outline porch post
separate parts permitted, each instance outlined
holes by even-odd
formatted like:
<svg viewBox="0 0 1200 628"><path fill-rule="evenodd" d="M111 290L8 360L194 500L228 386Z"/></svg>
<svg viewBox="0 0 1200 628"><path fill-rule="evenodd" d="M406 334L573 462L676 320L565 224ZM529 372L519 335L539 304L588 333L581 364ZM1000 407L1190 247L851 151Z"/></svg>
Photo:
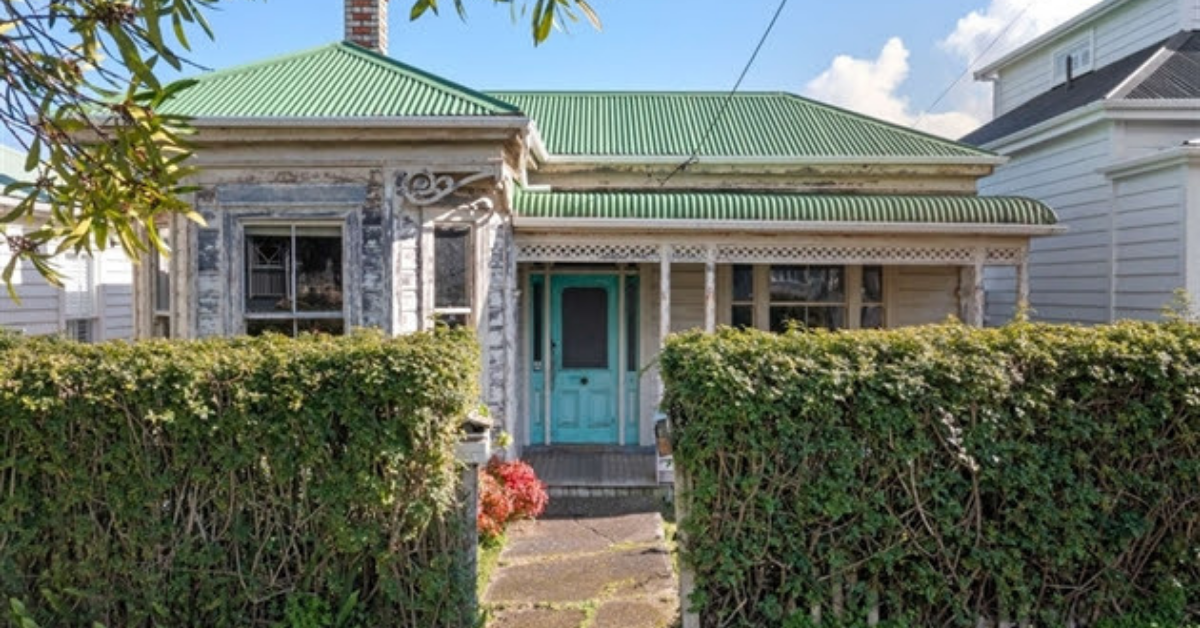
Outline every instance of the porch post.
<svg viewBox="0 0 1200 628"><path fill-rule="evenodd" d="M705 270L705 291L704 295L705 303L705 329L706 333L714 333L716 326L716 251L714 245L709 245L707 251Z"/></svg>
<svg viewBox="0 0 1200 628"><path fill-rule="evenodd" d="M1026 315L1029 307L1029 288L1030 280L1029 273L1028 252L1026 251L1017 267L1017 291L1016 298L1017 316L1022 317Z"/></svg>
<svg viewBox="0 0 1200 628"><path fill-rule="evenodd" d="M671 329L671 260L673 256L673 246L669 244L663 244L660 249L660 332L659 339L660 347L664 346Z"/></svg>
<svg viewBox="0 0 1200 628"><path fill-rule="evenodd" d="M978 327L984 327L985 311L984 268L983 256L979 255L976 260L974 265L971 279L970 294L970 319L968 322L971 326Z"/></svg>

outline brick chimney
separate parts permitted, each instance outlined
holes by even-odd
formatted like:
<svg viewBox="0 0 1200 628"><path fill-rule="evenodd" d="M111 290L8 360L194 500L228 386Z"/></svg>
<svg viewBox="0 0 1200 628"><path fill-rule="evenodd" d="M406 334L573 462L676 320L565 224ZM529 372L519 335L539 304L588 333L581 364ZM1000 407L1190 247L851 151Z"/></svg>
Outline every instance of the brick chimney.
<svg viewBox="0 0 1200 628"><path fill-rule="evenodd" d="M345 14L345 40L386 55L388 51L388 0L344 0Z"/></svg>

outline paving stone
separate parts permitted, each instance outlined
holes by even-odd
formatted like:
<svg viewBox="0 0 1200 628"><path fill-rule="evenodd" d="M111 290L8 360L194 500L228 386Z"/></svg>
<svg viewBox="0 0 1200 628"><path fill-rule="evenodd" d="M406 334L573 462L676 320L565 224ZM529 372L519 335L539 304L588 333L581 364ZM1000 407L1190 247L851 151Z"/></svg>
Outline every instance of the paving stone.
<svg viewBox="0 0 1200 628"><path fill-rule="evenodd" d="M627 595L656 595L671 592L674 586L674 578L665 549L645 548L502 566L497 569L487 593L487 603L547 603L584 602L601 596L616 597Z"/></svg>
<svg viewBox="0 0 1200 628"><path fill-rule="evenodd" d="M563 519L520 522L511 527L508 533L508 545L503 553L502 560L513 560L571 553L590 553L605 550L615 545L654 543L661 535L661 517L656 513L585 519Z"/></svg>
<svg viewBox="0 0 1200 628"><path fill-rule="evenodd" d="M498 611L488 624L488 628L578 628L585 618L585 613L580 610L559 610L539 608L534 609L507 611Z"/></svg>
<svg viewBox="0 0 1200 628"><path fill-rule="evenodd" d="M677 620L678 612L673 594L652 601L640 600L617 600L605 603L597 611L592 628L667 628Z"/></svg>

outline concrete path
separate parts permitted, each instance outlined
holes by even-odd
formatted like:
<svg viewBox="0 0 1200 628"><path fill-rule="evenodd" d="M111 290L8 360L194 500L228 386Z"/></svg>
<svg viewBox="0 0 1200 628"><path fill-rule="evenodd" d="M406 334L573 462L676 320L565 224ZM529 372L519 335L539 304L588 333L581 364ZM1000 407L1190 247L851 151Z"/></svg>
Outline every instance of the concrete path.
<svg viewBox="0 0 1200 628"><path fill-rule="evenodd" d="M676 625L678 614L677 583L663 538L661 515L657 513L638 513L610 516L579 516L517 523L508 530L508 542L482 601L491 613L490 628L663 628Z"/></svg>

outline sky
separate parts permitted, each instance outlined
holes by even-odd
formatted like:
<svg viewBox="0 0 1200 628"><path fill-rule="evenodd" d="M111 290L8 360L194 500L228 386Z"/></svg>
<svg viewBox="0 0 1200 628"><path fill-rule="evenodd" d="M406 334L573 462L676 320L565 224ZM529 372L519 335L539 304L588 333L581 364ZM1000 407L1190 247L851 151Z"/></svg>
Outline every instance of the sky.
<svg viewBox="0 0 1200 628"><path fill-rule="evenodd" d="M990 87L965 73L969 65L977 68L1088 8L1101 0L790 0L741 89L794 92L952 138L962 136L990 118ZM527 21L514 22L508 6L485 0L467 0L468 20L460 21L450 5L413 23L407 19L412 0L391 0L390 54L397 59L476 89L729 90L734 84L775 11L780 0L590 0L604 25L598 32L584 20L552 35L549 41L534 48ZM219 69L325 44L343 37L341 0L223 0L210 18L216 37L212 42L194 38L191 59L204 67Z"/></svg>

